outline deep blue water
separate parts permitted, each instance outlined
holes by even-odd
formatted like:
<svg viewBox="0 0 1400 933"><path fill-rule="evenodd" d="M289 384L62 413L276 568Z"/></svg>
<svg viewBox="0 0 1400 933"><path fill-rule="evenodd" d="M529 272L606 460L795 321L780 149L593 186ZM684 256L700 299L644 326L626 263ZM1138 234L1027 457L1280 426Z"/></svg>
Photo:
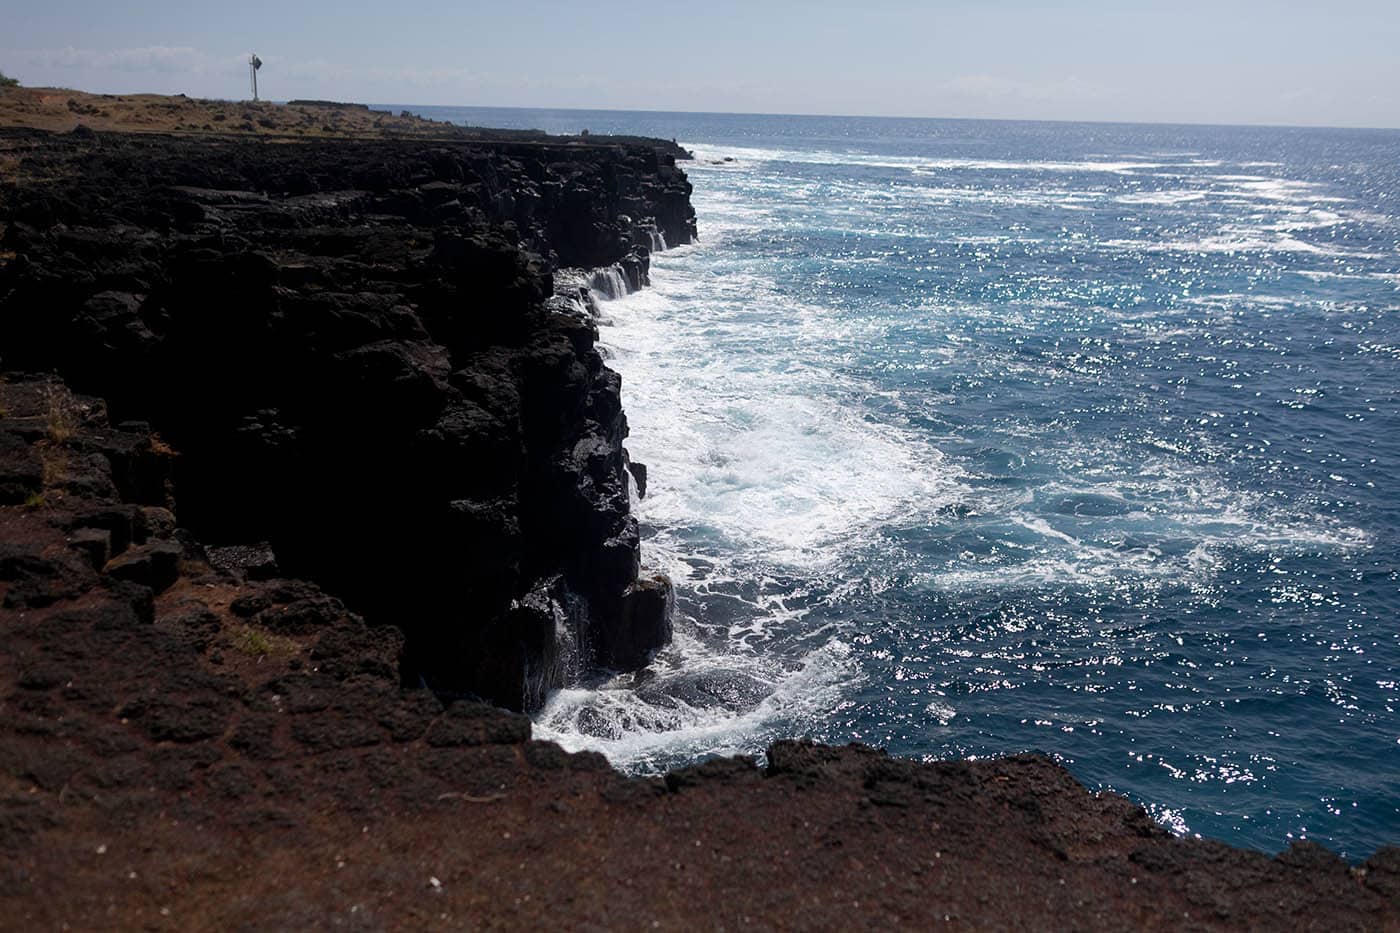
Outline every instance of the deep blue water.
<svg viewBox="0 0 1400 933"><path fill-rule="evenodd" d="M537 719L537 732L645 772L717 752L756 752L780 735L867 741L913 757L986 756L1032 749L1052 754L1089 786L1128 793L1171 828L1272 851L1303 835L1360 858L1400 832L1400 132L422 108L429 115L477 124L673 136L698 152L691 173L702 243L657 255L652 290L604 304L603 340L623 377L633 456L651 465L651 494L640 504L648 562L673 574L681 594L678 639L647 673L563 691Z"/></svg>

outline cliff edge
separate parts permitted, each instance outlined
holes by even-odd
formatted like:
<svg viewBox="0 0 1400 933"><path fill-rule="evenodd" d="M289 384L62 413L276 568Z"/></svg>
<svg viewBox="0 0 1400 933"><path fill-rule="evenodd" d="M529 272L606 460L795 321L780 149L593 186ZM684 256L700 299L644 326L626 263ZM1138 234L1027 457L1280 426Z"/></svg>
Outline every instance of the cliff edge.
<svg viewBox="0 0 1400 933"><path fill-rule="evenodd" d="M688 183L671 156L651 147L345 140L282 145L250 140L6 131L0 142L14 169L0 193L0 345L5 369L60 373L74 389L103 397L118 420L147 420L180 454L175 473L183 524L211 546L268 546L282 571L318 582L376 623L396 626L407 635L404 681L528 710L585 667L639 667L669 636L669 583L641 573L638 528L630 509L619 380L596 351L597 329L583 300L553 297L555 267L611 267L635 286L644 284L652 242L687 243L695 235Z"/></svg>

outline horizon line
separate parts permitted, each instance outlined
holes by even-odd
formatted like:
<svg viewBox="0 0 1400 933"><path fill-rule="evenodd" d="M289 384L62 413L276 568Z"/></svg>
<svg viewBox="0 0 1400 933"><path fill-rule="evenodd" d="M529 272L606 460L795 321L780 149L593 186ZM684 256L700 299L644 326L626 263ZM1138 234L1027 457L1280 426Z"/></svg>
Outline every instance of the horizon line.
<svg viewBox="0 0 1400 933"><path fill-rule="evenodd" d="M890 114L851 114L804 112L683 110L603 107L557 107L530 105L369 103L369 107L426 107L492 110L559 111L589 113L635 113L689 116L734 116L896 120L1110 125L1123 126L1167 126L1267 129L1340 130L1400 132L1400 126L1346 125L1315 123L1298 123L1241 122L1234 123L1182 120L1082 119L1045 118L921 116Z"/></svg>
<svg viewBox="0 0 1400 933"><path fill-rule="evenodd" d="M857 119L1095 125L1312 130L1345 130L1369 132L1400 132L1400 126L1350 125L1315 123L1228 122L1180 120L1029 118L909 115L905 114L848 114L812 112L693 110L675 110L648 108L586 107L490 104L416 104L364 102L364 106L377 108L403 108L426 107L492 110L557 111L588 113L632 113L694 116L793 117L819 119ZM58 85L20 85L24 89L78 92L98 96L132 96L145 95L171 97L179 96L232 103L253 102L243 97L203 97L199 95L145 91L91 91ZM300 97L282 99L263 99L263 103L283 105ZM348 100L337 103L361 103Z"/></svg>

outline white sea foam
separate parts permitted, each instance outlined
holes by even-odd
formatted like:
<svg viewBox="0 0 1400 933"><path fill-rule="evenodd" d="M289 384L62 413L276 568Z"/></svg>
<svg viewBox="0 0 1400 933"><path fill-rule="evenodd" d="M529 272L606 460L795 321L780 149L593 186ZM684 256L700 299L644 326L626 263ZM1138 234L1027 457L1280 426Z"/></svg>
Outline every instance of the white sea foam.
<svg viewBox="0 0 1400 933"><path fill-rule="evenodd" d="M1031 185L1014 187L945 187L922 185L902 192L905 198L918 199L940 205L986 205L1004 209L1027 207L1042 207L1075 210L1087 210L1105 201L1108 196L1105 192L1091 191L1077 191L1061 187Z"/></svg>
<svg viewBox="0 0 1400 933"><path fill-rule="evenodd" d="M1081 542L1077 539L1052 527L1045 519L1037 516L1017 515L1015 519L1016 523L1027 529L1032 531L1041 536L1067 544L1077 548L1081 546Z"/></svg>
<svg viewBox="0 0 1400 933"><path fill-rule="evenodd" d="M1296 307L1300 301L1297 296L1240 293L1232 292L1183 297L1177 300L1182 304L1201 307L1220 308L1264 308L1273 310Z"/></svg>
<svg viewBox="0 0 1400 933"><path fill-rule="evenodd" d="M760 753L767 743L779 737L810 732L819 727L846 688L859 681L859 671L846 644L834 638L810 652L797 666L782 666L759 654L718 651L682 631L641 680L628 674L591 689L569 689L556 692L535 719L535 737L555 741L568 750L601 750L615 765L634 771L658 771L682 761L715 754Z"/></svg>
<svg viewBox="0 0 1400 933"><path fill-rule="evenodd" d="M1285 232L1325 229L1345 223L1350 219L1333 211L1297 206L1290 206L1281 210L1286 216L1274 221L1263 224L1260 229Z"/></svg>
<svg viewBox="0 0 1400 933"><path fill-rule="evenodd" d="M1201 254L1284 253L1302 253L1335 258L1372 259L1384 258L1384 254L1367 251L1347 249L1304 241L1283 232L1272 232L1258 228L1227 228L1218 233L1192 239L1170 240L1110 239L1101 243L1106 248L1139 253L1192 253Z"/></svg>
<svg viewBox="0 0 1400 933"><path fill-rule="evenodd" d="M1206 192L1191 190L1169 190L1159 191L1136 192L1117 196L1115 200L1120 203L1136 205L1167 206L1173 206L1203 200L1208 196Z"/></svg>
<svg viewBox="0 0 1400 933"><path fill-rule="evenodd" d="M1026 161L959 159L942 159L938 160L924 160L915 168L916 173L931 173L947 171L1017 171L1109 173L1114 174L1130 174L1168 167L1173 163L1142 161Z"/></svg>
<svg viewBox="0 0 1400 933"><path fill-rule="evenodd" d="M661 526L701 527L731 548L762 553L782 566L815 568L841 561L843 546L916 502L932 508L958 499L958 474L938 451L892 428L871 423L850 407L841 376L803 361L803 344L829 341L837 324L826 320L830 311L781 300L762 282L740 275L699 283L658 264L652 288L613 303L602 338L624 376L624 399L633 431L628 446L636 458L653 466L651 490L640 508L642 518ZM775 338L793 348L792 358L774 357L763 351Z"/></svg>
<svg viewBox="0 0 1400 933"><path fill-rule="evenodd" d="M1239 550L1273 554L1355 550L1370 545L1370 537L1364 530L1321 515L1295 513L1268 504L1261 497L1229 486L1205 468L1163 463L1145 468L1141 479L1089 487L1086 494L1134 503L1120 515L1096 515L1087 523L1072 516L1051 517L1024 510L1025 500L988 504L987 535L1006 538L1001 556L984 562L957 561L942 569L913 573L919 587L949 591L1008 591L1056 586L1138 585L1157 586L1166 583L1205 586L1212 581L1222 553ZM998 533L998 523L1006 522L1029 533L1024 541Z"/></svg>
<svg viewBox="0 0 1400 933"><path fill-rule="evenodd" d="M587 279L587 286L592 292L595 300L615 300L629 294L631 290L625 274L617 264L595 269L590 272Z"/></svg>
<svg viewBox="0 0 1400 933"><path fill-rule="evenodd" d="M1203 164L1191 161L1162 161L1146 159L1018 160L961 158L932 159L919 156L902 157L855 152L839 152L827 150L789 149L746 147L725 147L698 145L693 147L698 167L703 171L726 159L735 160L717 167L728 168L751 166L756 163L780 162L906 169L922 174L951 171L990 172L1024 171L1037 172L1071 172L1129 174L1163 168L1195 166Z"/></svg>
<svg viewBox="0 0 1400 933"><path fill-rule="evenodd" d="M1300 180L1246 175L1222 175L1209 176L1212 180L1227 182L1221 193L1235 195L1272 202L1283 202L1293 204L1344 203L1349 199L1325 193L1327 188L1319 183Z"/></svg>

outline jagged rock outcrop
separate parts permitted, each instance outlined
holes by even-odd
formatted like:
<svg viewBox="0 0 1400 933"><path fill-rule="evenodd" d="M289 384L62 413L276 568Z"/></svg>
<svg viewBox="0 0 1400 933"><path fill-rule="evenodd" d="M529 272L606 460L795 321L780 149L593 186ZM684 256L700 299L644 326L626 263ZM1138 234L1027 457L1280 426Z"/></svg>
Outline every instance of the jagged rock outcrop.
<svg viewBox="0 0 1400 933"><path fill-rule="evenodd" d="M58 372L80 391L103 395L119 419L147 420L180 454L175 473L182 524L213 546L269 543L283 572L313 580L376 622L398 626L408 637L404 676L520 709L536 703L581 663L642 663L667 632L665 621L643 617L665 601L629 596L639 572L639 535L629 509L619 377L602 364L594 322L577 308L551 300L553 268L626 265L644 277L648 251L636 231L656 229L674 246L695 236L688 184L670 156L650 147L369 141L290 145L89 135L9 134L19 167L0 195L0 360L7 369Z"/></svg>

